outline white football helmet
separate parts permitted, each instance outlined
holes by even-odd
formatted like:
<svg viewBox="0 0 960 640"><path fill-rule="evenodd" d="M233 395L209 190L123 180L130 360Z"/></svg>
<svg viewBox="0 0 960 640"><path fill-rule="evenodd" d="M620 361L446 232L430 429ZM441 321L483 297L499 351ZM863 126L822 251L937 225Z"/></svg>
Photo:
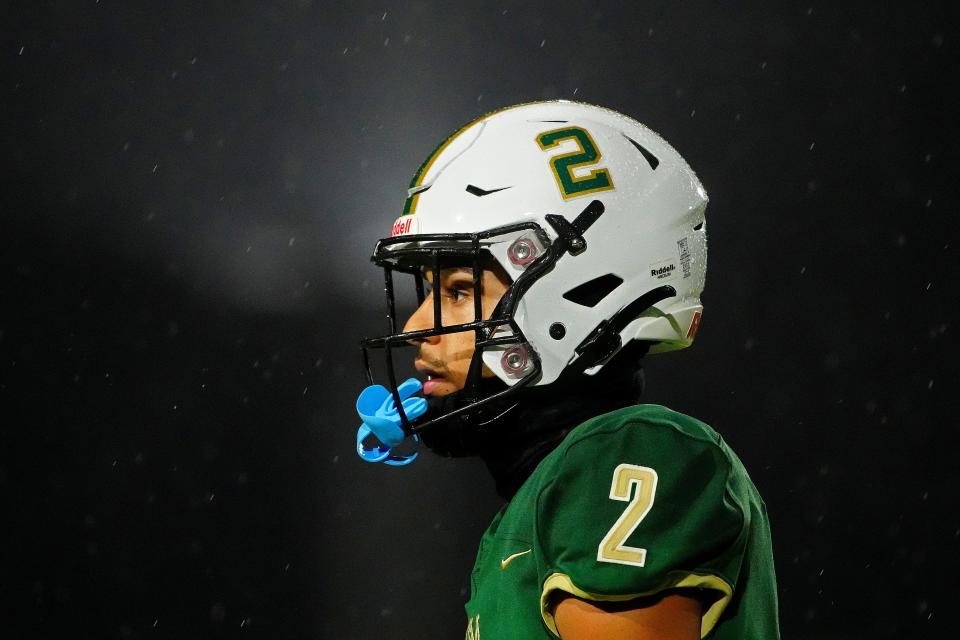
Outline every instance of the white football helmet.
<svg viewBox="0 0 960 640"><path fill-rule="evenodd" d="M649 342L654 353L689 347L699 325L706 271L706 192L685 160L661 137L637 121L609 109L582 103L559 100L515 105L481 117L452 134L424 162L412 180L402 215L394 223L391 237L378 242L372 260L385 268L392 335L362 341L366 360L368 348L386 348L391 390L396 388L390 350L412 338L470 330L476 332L477 348L467 385L471 401L452 413L462 413L491 399L477 395L481 360L506 386L495 398L527 385L549 385L566 372L594 374L625 345L634 340ZM443 262L457 259L473 265L477 273L484 253L494 258L514 280L490 319L482 319L478 303L474 323L441 327L438 296L433 330L398 333L393 318L393 271L413 273L421 302L423 298L422 267L437 268ZM424 423L402 421L408 434L450 416L428 416Z"/></svg>

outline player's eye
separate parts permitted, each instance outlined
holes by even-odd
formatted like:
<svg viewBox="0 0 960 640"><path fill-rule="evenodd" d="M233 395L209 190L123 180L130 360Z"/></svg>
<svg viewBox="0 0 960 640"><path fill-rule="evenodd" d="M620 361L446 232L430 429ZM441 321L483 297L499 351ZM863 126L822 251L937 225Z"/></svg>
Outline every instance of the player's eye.
<svg viewBox="0 0 960 640"><path fill-rule="evenodd" d="M464 299L468 297L469 294L467 290L461 287L453 286L455 287L444 288L444 294L450 298L455 302L459 302Z"/></svg>

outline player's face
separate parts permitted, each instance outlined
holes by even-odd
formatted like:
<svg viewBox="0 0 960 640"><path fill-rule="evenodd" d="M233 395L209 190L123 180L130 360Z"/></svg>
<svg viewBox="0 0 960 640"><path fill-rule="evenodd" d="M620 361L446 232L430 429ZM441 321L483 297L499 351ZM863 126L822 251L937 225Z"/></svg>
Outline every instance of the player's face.
<svg viewBox="0 0 960 640"><path fill-rule="evenodd" d="M443 396L464 388L475 346L475 334L473 330L434 336L410 341L420 348L415 364L416 370L428 376L423 388L424 395ZM475 320L474 307L473 269L457 267L440 270L439 283L435 283L434 273L426 271L425 276L432 289L421 305L410 317L403 328L404 332L434 328L433 295L441 295L441 318L444 326L471 322ZM481 291L483 318L488 318L509 285L507 275L484 269L481 281ZM493 373L484 365L482 371L483 377L492 377Z"/></svg>

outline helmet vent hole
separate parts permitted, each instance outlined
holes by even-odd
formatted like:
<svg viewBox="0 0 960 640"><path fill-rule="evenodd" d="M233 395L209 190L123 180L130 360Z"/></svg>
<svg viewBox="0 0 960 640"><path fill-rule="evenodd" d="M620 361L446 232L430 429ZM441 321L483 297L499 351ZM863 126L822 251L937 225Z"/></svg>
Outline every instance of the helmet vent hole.
<svg viewBox="0 0 960 640"><path fill-rule="evenodd" d="M703 228L704 224L704 222L702 221L696 225L693 229L695 231L699 231Z"/></svg>
<svg viewBox="0 0 960 640"><path fill-rule="evenodd" d="M643 156L654 171L659 164L659 159L636 141L628 137L627 139Z"/></svg>
<svg viewBox="0 0 960 640"><path fill-rule="evenodd" d="M621 284L623 283L623 279L614 274L606 274L583 283L563 294L563 298L580 305L591 308L595 306Z"/></svg>

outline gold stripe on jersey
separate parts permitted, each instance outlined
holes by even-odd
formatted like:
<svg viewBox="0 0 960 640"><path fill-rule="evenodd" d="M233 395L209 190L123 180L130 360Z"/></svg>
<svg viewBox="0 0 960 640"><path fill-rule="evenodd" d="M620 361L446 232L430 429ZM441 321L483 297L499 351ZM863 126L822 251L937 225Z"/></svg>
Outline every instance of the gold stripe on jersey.
<svg viewBox="0 0 960 640"><path fill-rule="evenodd" d="M725 580L717 576L707 574L701 575L676 571L668 574L663 583L657 588L648 592L632 594L601 594L589 593L576 586L568 575L561 573L553 573L545 580L540 600L540 609L543 620L550 631L559 638L559 633L550 606L550 599L555 591L562 591L582 599L603 602L621 602L653 595L667 589L684 588L710 589L721 592L722 596L709 607L702 616L700 638L705 638L712 630L732 598L733 589Z"/></svg>

